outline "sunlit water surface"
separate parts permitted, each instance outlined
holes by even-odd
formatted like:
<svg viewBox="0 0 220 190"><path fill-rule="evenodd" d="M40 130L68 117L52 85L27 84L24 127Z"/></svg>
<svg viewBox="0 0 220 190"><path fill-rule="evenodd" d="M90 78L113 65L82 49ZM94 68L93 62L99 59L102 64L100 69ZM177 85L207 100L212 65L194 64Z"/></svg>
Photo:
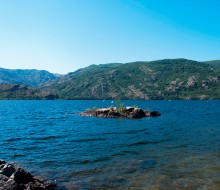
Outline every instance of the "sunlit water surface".
<svg viewBox="0 0 220 190"><path fill-rule="evenodd" d="M125 189L164 190L177 189L220 190L220 101L123 101L125 105L135 105L147 109L154 109L160 111L162 116L153 118L133 119L119 119L84 117L78 113L88 108L99 107L107 107L111 105L111 101L84 101L0 101L0 159L15 163L36 175L44 178L56 180L60 186L64 186L68 189Z"/></svg>

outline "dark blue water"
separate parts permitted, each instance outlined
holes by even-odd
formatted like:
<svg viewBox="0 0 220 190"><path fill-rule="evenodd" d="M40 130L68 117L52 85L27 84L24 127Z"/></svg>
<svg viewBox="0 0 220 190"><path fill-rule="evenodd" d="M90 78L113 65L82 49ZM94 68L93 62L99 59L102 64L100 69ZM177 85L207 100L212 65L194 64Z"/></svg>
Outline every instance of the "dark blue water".
<svg viewBox="0 0 220 190"><path fill-rule="evenodd" d="M18 164L38 176L57 180L58 184L69 189L147 189L182 189L220 189L220 101L124 101L125 105L136 105L146 109L155 109L162 113L162 117L137 119L138 120L82 117L78 113L88 108L99 107L107 107L111 105L111 101L0 101L0 158Z"/></svg>

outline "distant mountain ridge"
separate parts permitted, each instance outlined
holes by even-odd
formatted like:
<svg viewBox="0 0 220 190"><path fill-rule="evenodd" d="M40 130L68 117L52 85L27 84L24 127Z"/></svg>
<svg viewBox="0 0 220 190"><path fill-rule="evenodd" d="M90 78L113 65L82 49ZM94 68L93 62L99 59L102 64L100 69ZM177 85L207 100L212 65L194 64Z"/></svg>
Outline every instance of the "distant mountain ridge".
<svg viewBox="0 0 220 190"><path fill-rule="evenodd" d="M220 60L212 60L211 61L207 61L203 62L205 63L213 65L220 66Z"/></svg>
<svg viewBox="0 0 220 190"><path fill-rule="evenodd" d="M116 98L125 99L220 99L220 67L213 64L184 59L167 59L148 62L141 61L123 64L119 63L115 64L92 65L68 74L47 85L47 88L50 89L57 94L60 99L118 99Z"/></svg>
<svg viewBox="0 0 220 190"><path fill-rule="evenodd" d="M16 69L12 70L13 69L8 69L0 68L0 84L20 84L18 85L24 84L28 86L37 87L38 87L48 82L49 81L56 79L58 76L47 71L43 70L29 69L31 70L23 69L25 70L20 69Z"/></svg>
<svg viewBox="0 0 220 190"><path fill-rule="evenodd" d="M92 65L67 74L59 77L46 71L28 70L16 70L0 69L0 99L144 99L149 100L178 99L220 99L220 61L217 60L213 61L200 62L186 59L163 59L165 60L149 61L140 61L128 63L115 63L96 65Z"/></svg>

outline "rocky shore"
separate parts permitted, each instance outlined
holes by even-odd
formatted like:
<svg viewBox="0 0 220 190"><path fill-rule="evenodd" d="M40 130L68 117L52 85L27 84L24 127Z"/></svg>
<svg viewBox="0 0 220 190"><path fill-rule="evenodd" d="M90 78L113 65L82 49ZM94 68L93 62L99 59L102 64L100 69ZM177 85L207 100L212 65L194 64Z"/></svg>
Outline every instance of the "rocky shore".
<svg viewBox="0 0 220 190"><path fill-rule="evenodd" d="M85 111L80 113L81 116L90 116L97 117L114 118L127 118L131 119L147 117L154 117L162 115L157 111L147 111L140 108L132 107L127 107L119 108L115 107L111 107L109 108L102 108L98 109L88 110Z"/></svg>
<svg viewBox="0 0 220 190"><path fill-rule="evenodd" d="M33 176L33 175L26 171L21 168L18 167L13 164L7 163L6 161L0 160L0 190L58 190L57 184L54 182L45 182Z"/></svg>

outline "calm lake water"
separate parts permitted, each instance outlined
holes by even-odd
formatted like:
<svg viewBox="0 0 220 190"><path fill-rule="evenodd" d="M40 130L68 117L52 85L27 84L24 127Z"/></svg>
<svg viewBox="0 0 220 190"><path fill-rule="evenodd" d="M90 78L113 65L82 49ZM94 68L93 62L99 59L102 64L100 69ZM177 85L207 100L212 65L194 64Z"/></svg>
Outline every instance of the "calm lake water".
<svg viewBox="0 0 220 190"><path fill-rule="evenodd" d="M87 108L100 107L107 107L111 105L111 101L79 101L0 101L0 158L10 162L14 162L40 177L56 180L58 184L70 190L75 189L98 189L167 190L179 189L220 190L220 101L123 101L126 106L135 105L148 109L158 110L163 116L152 118L147 118L130 120L126 119L98 118L79 116L79 112L83 111Z"/></svg>

